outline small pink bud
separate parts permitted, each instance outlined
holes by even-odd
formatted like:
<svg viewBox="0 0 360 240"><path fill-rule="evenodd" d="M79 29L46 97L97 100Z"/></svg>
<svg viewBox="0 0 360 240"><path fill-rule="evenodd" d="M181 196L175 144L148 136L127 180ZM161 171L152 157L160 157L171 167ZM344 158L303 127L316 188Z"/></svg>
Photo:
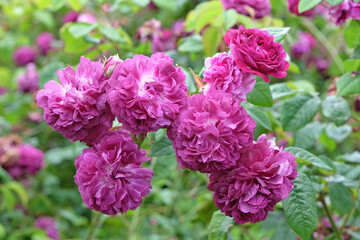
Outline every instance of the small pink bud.
<svg viewBox="0 0 360 240"><path fill-rule="evenodd" d="M109 77L112 74L115 67L117 65L123 62L123 60L119 58L118 54L115 55L110 57L111 58L105 59L103 66L104 71Z"/></svg>

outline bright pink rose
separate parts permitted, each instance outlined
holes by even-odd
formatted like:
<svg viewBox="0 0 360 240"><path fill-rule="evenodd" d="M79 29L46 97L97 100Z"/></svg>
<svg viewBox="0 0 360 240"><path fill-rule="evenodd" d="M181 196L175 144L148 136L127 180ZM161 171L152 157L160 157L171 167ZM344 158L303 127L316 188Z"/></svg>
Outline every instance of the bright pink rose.
<svg viewBox="0 0 360 240"><path fill-rule="evenodd" d="M180 167L202 172L206 173L228 169L234 166L241 155L244 148L253 144L253 132L256 124L252 118L248 115L239 102L233 100L231 95L220 91L215 91L208 95L202 95L196 94L188 98L187 106L183 109L173 125L168 131L168 135L173 144Z"/></svg>
<svg viewBox="0 0 360 240"><path fill-rule="evenodd" d="M138 147L133 141L127 131L123 129L116 131L110 131L100 137L98 142L92 148L84 149L82 154L76 158L75 165L77 170L74 178L84 203L91 209L110 215L115 215L118 213L125 213L130 209L134 210L142 203L142 199L150 192L153 173L151 169L140 168L143 162L151 159L146 157L146 152Z"/></svg>
<svg viewBox="0 0 360 240"><path fill-rule="evenodd" d="M215 205L228 216L234 217L235 221L240 224L248 222L254 223L264 220L267 216L269 211L272 211L277 202L288 197L293 187L292 181L298 176L296 168L297 165L293 154L284 151L275 146L275 142L266 140L266 135L261 135L256 143L248 148L246 152L241 155L236 167L230 169L232 170L215 172L211 173L208 188L213 192Z"/></svg>
<svg viewBox="0 0 360 240"><path fill-rule="evenodd" d="M270 15L271 7L270 1L268 0L221 0L222 3L225 9L235 9L238 13L243 14L251 17L249 8L253 9L255 14L254 18L262 18L265 16Z"/></svg>
<svg viewBox="0 0 360 240"><path fill-rule="evenodd" d="M170 126L179 112L180 108L186 104L187 92L187 87L184 82L186 77L181 67L173 67L173 61L170 57L163 53L155 53L150 58L142 55L136 55L131 59L124 60L120 65L116 66L109 81L110 88L108 92L108 99L112 111L125 128L135 134L157 131L160 128L165 128Z"/></svg>
<svg viewBox="0 0 360 240"><path fill-rule="evenodd" d="M78 22L82 22L92 24L96 24L97 22L96 17L89 13L83 13L78 16L76 21Z"/></svg>
<svg viewBox="0 0 360 240"><path fill-rule="evenodd" d="M58 70L58 76L61 84L56 81L50 81L45 84L45 89L40 90L36 96L37 102L39 107L44 108L44 119L48 125L52 126L55 130L59 132L65 137L72 141L79 140L91 145L97 137L111 128L114 117L107 102L107 96L105 89L107 86L108 79L103 71L103 67L100 61L94 63L87 58L81 57L80 62L75 73L71 65L62 70Z"/></svg>
<svg viewBox="0 0 360 240"><path fill-rule="evenodd" d="M233 97L240 102L246 101L246 96L253 88L256 82L254 75L242 71L237 65L232 55L225 53L218 53L211 57L207 58L205 61L205 66L204 77L203 81L208 83L208 86L206 88L206 94L214 90L220 90L232 94Z"/></svg>
<svg viewBox="0 0 360 240"><path fill-rule="evenodd" d="M267 75L271 75L277 78L283 78L287 75L286 71L290 64L285 60L286 56L286 52L283 48L281 43L274 42L274 37L264 30L255 29L247 29L243 26L240 26L238 30L232 29L228 30L225 36L225 41L230 47L230 49L239 68L245 72L247 72L258 75L266 82L270 81Z"/></svg>

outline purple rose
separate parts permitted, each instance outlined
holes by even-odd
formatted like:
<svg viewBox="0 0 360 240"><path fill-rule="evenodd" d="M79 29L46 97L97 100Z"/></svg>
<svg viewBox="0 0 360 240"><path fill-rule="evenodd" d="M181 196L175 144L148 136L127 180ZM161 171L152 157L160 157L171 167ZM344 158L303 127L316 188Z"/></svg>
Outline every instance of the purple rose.
<svg viewBox="0 0 360 240"><path fill-rule="evenodd" d="M82 57L75 73L71 66L57 72L61 84L55 81L50 81L45 84L45 89L39 91L36 97L37 101L39 107L44 108L44 119L48 125L52 126L55 130L59 132L65 137L72 141L79 140L91 145L97 137L111 128L114 117L110 111L110 107L107 102L107 95L104 89L107 87L108 77L104 74L101 62L93 62L86 58Z"/></svg>
<svg viewBox="0 0 360 240"><path fill-rule="evenodd" d="M268 0L221 0L222 3L225 9L235 9L238 13L243 14L248 16L252 16L252 12L254 11L254 17L257 18L262 18L266 16L270 15L271 7L270 1Z"/></svg>
<svg viewBox="0 0 360 240"><path fill-rule="evenodd" d="M79 14L77 12L73 11L70 11L66 13L63 19L64 24L65 23L72 22L76 22L77 19Z"/></svg>
<svg viewBox="0 0 360 240"><path fill-rule="evenodd" d="M30 63L25 67L27 68L25 73L20 75L17 79L18 85L18 90L24 93L34 92L38 90L39 88L39 75L37 71L36 70L36 66L34 63Z"/></svg>
<svg viewBox="0 0 360 240"><path fill-rule="evenodd" d="M246 101L246 96L253 88L256 82L254 75L242 71L237 65L232 55L225 53L218 53L212 57L207 58L205 61L205 66L204 77L203 81L208 83L208 86L206 88L206 92L210 92L214 90L220 90L233 95L234 99L238 100L239 102Z"/></svg>
<svg viewBox="0 0 360 240"><path fill-rule="evenodd" d="M360 2L356 3L352 0L345 0L344 2L338 5L331 7L329 10L330 17L334 20L336 25L340 25L344 23L348 18L352 18L356 20L360 20Z"/></svg>
<svg viewBox="0 0 360 240"><path fill-rule="evenodd" d="M215 205L228 216L234 217L235 221L240 224L248 222L254 223L264 220L267 216L269 211L272 211L277 202L288 197L293 187L293 181L297 175L295 157L291 153L285 152L275 146L275 142L266 140L266 135L261 135L256 143L247 149L249 150L241 155L236 167L230 170L211 173L208 188L213 192Z"/></svg>
<svg viewBox="0 0 360 240"><path fill-rule="evenodd" d="M240 26L238 30L232 29L228 30L225 36L225 41L230 47L230 49L239 68L245 72L247 72L258 75L266 82L270 81L267 75L271 75L277 78L283 78L287 75L286 71L290 64L285 60L286 56L286 53L281 43L274 42L274 37L264 30L255 29L247 29L243 26Z"/></svg>
<svg viewBox="0 0 360 240"><path fill-rule="evenodd" d="M288 8L289 12L298 16L313 17L315 15L314 10L315 9L311 9L301 13L299 13L298 7L300 0L288 0Z"/></svg>
<svg viewBox="0 0 360 240"><path fill-rule="evenodd" d="M200 95L196 94L188 98L187 106L183 109L173 125L168 131L168 135L173 144L180 167L202 172L206 173L228 169L234 166L241 155L244 148L250 146L253 141L253 132L256 125L252 118L248 115L239 102L233 100L230 94L227 94L221 91L215 91L208 95Z"/></svg>
<svg viewBox="0 0 360 240"><path fill-rule="evenodd" d="M294 44L291 50L292 56L297 59L301 59L304 55L309 53L314 50L315 47L317 43L316 44L316 39L310 33L302 32L301 32L299 36L299 41L294 43Z"/></svg>
<svg viewBox="0 0 360 240"><path fill-rule="evenodd" d="M35 62L37 57L37 55L36 51L32 48L28 46L20 46L15 50L13 54L13 58L15 62L18 66L23 66L31 62Z"/></svg>
<svg viewBox="0 0 360 240"><path fill-rule="evenodd" d="M23 144L18 146L19 157L17 161L12 165L7 168L6 168L9 173L12 177L16 179L20 179L28 175L36 175L38 171L40 171L44 166L44 153L40 150L28 144Z"/></svg>
<svg viewBox="0 0 360 240"><path fill-rule="evenodd" d="M44 33L39 34L36 40L36 43L39 48L40 48L41 52L42 55L46 56L48 51L52 50L53 49L51 45L51 44L55 39L54 35L48 32L44 32Z"/></svg>
<svg viewBox="0 0 360 240"><path fill-rule="evenodd" d="M46 233L48 237L52 239L57 240L59 239L59 233L56 226L54 218L41 216L37 218L35 223L35 227L45 230Z"/></svg>
<svg viewBox="0 0 360 240"><path fill-rule="evenodd" d="M108 99L112 111L125 128L135 134L157 131L160 128L165 128L170 126L179 112L180 108L186 104L187 92L187 87L185 84L185 75L181 67L173 67L173 61L170 57L163 53L155 53L150 58L142 55L136 55L131 59L124 60L120 65L116 66L109 81L110 88L108 92Z"/></svg>
<svg viewBox="0 0 360 240"><path fill-rule="evenodd" d="M130 209L134 210L142 203L142 199L150 192L153 173L151 169L140 168L143 162L151 159L145 157L146 153L135 144L126 130L121 129L117 131L109 131L99 139L99 142L89 149L84 149L82 154L76 158L75 165L77 170L74 178L84 203L91 209L110 215L115 215L118 213L125 213Z"/></svg>

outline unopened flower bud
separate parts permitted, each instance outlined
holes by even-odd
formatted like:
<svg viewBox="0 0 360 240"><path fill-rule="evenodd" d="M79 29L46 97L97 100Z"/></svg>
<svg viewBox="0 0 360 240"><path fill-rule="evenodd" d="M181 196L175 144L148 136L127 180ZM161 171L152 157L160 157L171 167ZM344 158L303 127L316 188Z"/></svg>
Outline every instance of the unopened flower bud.
<svg viewBox="0 0 360 240"><path fill-rule="evenodd" d="M111 58L106 59L103 65L104 73L105 71L106 75L111 76L111 73L112 75L114 69L116 66L117 65L123 62L123 60L119 58L118 54L115 55L110 57Z"/></svg>

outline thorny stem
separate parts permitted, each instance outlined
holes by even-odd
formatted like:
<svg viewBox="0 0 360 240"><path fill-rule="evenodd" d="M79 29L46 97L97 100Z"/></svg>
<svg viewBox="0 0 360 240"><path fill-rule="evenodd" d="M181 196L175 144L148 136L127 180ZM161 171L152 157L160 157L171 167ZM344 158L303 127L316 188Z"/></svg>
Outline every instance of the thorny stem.
<svg viewBox="0 0 360 240"><path fill-rule="evenodd" d="M91 240L95 239L94 237L95 231L99 224L100 216L101 218L101 213L94 211L92 211L92 216L89 230L87 236L86 240Z"/></svg>
<svg viewBox="0 0 360 240"><path fill-rule="evenodd" d="M340 232L335 223L328 208L324 199L323 193L320 193L320 195L319 199L323 206L324 211L330 222L335 235L338 240L343 240L343 239Z"/></svg>
<svg viewBox="0 0 360 240"><path fill-rule="evenodd" d="M334 47L333 46L324 35L311 21L307 19L303 19L303 23L317 39L326 49L331 57L342 73L344 73L344 66L341 59L340 58L336 48Z"/></svg>

